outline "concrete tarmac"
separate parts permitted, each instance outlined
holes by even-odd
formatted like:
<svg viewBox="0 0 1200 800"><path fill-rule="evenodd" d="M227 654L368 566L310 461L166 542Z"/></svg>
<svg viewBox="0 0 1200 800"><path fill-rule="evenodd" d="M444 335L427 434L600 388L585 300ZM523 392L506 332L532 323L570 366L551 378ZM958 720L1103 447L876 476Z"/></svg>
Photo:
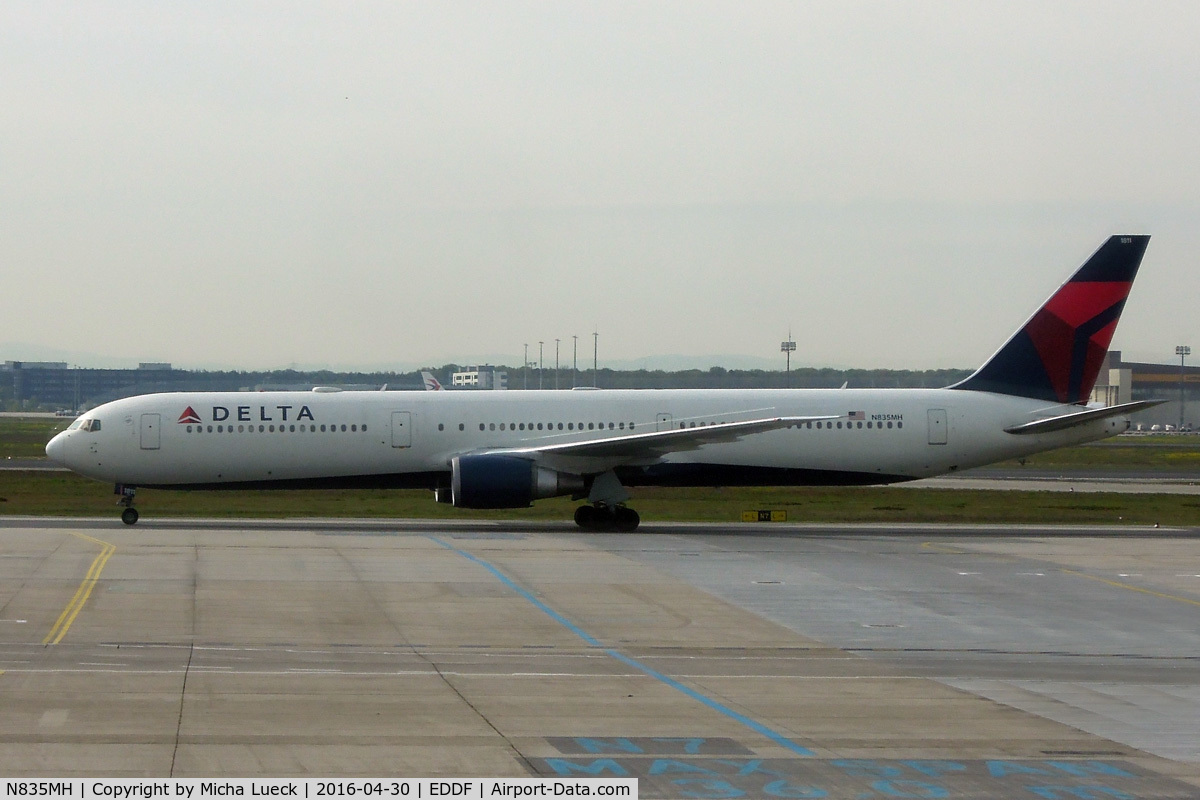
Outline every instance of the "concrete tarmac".
<svg viewBox="0 0 1200 800"><path fill-rule="evenodd" d="M1136 494L1169 494L1200 495L1200 482L1195 473L1181 474L1158 474L1132 471L1120 472L1108 472L1076 470L1038 473L981 468L951 475L894 484L893 488L912 488L970 490L989 490Z"/></svg>
<svg viewBox="0 0 1200 800"><path fill-rule="evenodd" d="M0 777L638 776L642 797L1120 797L1195 798L1200 791L1200 531L917 526L646 525L635 534L587 534L567 525L360 521L155 521L128 528L113 520L0 519Z"/></svg>

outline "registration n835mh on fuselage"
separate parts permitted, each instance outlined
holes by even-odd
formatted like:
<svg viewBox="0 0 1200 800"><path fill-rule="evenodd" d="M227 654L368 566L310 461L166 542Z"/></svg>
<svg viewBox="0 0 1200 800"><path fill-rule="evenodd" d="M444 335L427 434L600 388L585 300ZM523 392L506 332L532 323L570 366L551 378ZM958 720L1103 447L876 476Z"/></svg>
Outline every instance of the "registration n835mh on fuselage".
<svg viewBox="0 0 1200 800"><path fill-rule="evenodd" d="M609 390L474 392L313 391L252 393L160 393L120 399L89 411L46 445L49 458L83 475L114 484L124 506L123 521L135 523L134 487L216 488L377 487L430 488L439 500L466 508L524 507L541 498L568 494L585 501L574 517L585 528L635 529L639 516L625 504L632 486L867 485L920 479L1114 435L1128 429L1130 413L1152 403L1136 402L1107 408L1087 403L1150 237L1113 236L978 370L962 382L943 389Z"/></svg>

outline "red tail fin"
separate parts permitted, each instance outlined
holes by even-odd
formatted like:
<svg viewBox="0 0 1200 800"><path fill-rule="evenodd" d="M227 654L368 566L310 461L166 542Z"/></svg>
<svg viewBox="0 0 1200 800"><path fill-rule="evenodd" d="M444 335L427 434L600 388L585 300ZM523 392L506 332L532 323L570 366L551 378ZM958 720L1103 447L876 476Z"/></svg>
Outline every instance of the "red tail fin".
<svg viewBox="0 0 1200 800"><path fill-rule="evenodd" d="M1148 243L1150 236L1112 236L1091 257L985 365L953 388L992 392L1064 403L1082 403L1088 400Z"/></svg>

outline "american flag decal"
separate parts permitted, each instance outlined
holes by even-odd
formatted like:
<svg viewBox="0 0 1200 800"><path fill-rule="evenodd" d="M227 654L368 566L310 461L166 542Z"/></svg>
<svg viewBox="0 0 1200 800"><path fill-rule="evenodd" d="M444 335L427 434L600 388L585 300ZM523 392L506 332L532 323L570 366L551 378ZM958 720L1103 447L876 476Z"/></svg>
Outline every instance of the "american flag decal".
<svg viewBox="0 0 1200 800"><path fill-rule="evenodd" d="M849 420L854 421L862 421L866 419L865 412L861 411L852 411L848 412L848 416Z"/></svg>

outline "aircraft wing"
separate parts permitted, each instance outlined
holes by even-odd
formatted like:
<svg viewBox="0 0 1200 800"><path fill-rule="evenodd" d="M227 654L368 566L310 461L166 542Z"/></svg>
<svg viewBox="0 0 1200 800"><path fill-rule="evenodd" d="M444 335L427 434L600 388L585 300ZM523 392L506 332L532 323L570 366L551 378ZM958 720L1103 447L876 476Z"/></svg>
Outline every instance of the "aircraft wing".
<svg viewBox="0 0 1200 800"><path fill-rule="evenodd" d="M1165 400L1148 400L1133 402L1114 406L1069 413L1005 428L1006 433L1021 435L1052 432L1062 430L1093 421L1128 414L1166 402Z"/></svg>
<svg viewBox="0 0 1200 800"><path fill-rule="evenodd" d="M731 442L750 435L798 425L803 423L839 419L838 415L785 416L630 434L624 434L603 439L490 450L485 452L526 457L532 460L557 462L565 466L573 462L573 468L583 471L601 471L620 464L653 462L667 453L694 450L706 444Z"/></svg>

